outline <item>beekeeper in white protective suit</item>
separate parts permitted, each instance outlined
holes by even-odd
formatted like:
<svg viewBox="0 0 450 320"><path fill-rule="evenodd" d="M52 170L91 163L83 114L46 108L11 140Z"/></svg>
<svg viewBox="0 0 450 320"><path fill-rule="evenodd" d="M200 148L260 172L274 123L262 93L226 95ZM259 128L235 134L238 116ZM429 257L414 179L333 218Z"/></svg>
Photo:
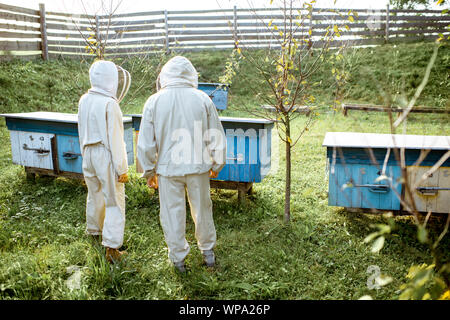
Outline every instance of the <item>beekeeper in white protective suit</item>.
<svg viewBox="0 0 450 320"><path fill-rule="evenodd" d="M106 247L106 257L110 262L120 260L123 253L118 250L123 244L125 221L125 194L124 183L128 182L128 167L122 115L119 104L129 87L130 79L128 72L109 61L98 61L93 63L89 71L91 87L87 93L82 96L79 102L78 117L78 129L83 162L82 166L84 177L88 190L86 208L87 234L95 236L102 236L102 245ZM119 77L122 80L119 88Z"/></svg>
<svg viewBox="0 0 450 320"><path fill-rule="evenodd" d="M192 216L195 226L195 235L206 265L212 268L215 264L214 247L216 243L216 232L213 219L210 191L210 177L216 177L225 164L226 155L225 136L216 108L208 95L198 89L198 74L189 60L180 56L176 56L167 62L162 69L158 78L157 85L159 91L148 99L144 107L137 148L137 156L144 170L143 177L147 179L149 187L159 188L160 208L160 220L169 252L169 258L181 273L185 271L184 261L190 249L185 237L186 215L185 188L186 188Z"/></svg>

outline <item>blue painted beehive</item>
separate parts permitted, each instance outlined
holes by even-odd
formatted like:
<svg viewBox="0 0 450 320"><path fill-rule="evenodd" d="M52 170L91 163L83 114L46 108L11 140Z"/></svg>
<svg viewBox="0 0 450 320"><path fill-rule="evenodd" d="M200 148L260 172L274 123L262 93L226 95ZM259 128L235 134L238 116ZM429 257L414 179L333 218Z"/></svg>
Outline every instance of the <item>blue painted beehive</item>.
<svg viewBox="0 0 450 320"><path fill-rule="evenodd" d="M212 100L218 110L224 110L227 108L228 96L228 86L224 84L218 83L198 83L198 89L204 91Z"/></svg>
<svg viewBox="0 0 450 320"><path fill-rule="evenodd" d="M444 136L399 135L343 132L327 132L323 144L327 149L327 164L329 175L329 184L328 201L329 205L354 208L400 211L406 211L405 205L412 207L413 202L418 212L450 213L450 161L448 154L450 147L450 137ZM408 185L404 184L399 154L401 149L405 149L405 161L407 181ZM439 168L430 175L426 173L435 165ZM411 190L412 200L406 191L406 186Z"/></svg>
<svg viewBox="0 0 450 320"><path fill-rule="evenodd" d="M269 171L271 166L271 131L273 127L273 122L265 119L235 118L231 117L220 117L222 125L225 131L227 147L227 155L226 164L215 180L223 181L244 182L252 183L262 181ZM142 114L131 115L133 122L133 126L136 132L136 144L137 142ZM137 172L142 172L137 160Z"/></svg>
<svg viewBox="0 0 450 320"><path fill-rule="evenodd" d="M56 176L82 177L82 158L80 148L78 130L78 119L77 114L60 113L50 112L32 112L28 113L0 114L6 118L6 124L10 134L13 163L22 165L26 168L27 172L41 173ZM123 117L124 129L124 133L129 164L134 164L132 119L127 117Z"/></svg>

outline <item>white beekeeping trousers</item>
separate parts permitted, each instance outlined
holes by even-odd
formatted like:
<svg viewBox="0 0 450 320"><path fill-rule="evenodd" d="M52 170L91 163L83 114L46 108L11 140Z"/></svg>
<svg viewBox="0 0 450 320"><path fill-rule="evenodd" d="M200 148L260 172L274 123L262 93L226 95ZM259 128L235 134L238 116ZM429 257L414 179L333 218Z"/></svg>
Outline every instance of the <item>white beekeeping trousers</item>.
<svg viewBox="0 0 450 320"><path fill-rule="evenodd" d="M192 216L195 226L195 234L198 246L202 252L213 249L216 243L216 232L213 219L212 206L210 195L210 183L209 172L202 174L195 174L177 177L172 177L158 176L159 193L160 201L160 220L169 252L169 259L175 263L183 261L189 252L190 248L185 236L186 222L186 207L185 188L186 188Z"/></svg>
<svg viewBox="0 0 450 320"><path fill-rule="evenodd" d="M83 173L88 189L88 193L86 207L87 233L93 235L102 235L102 245L106 247L117 249L121 247L123 243L125 223L125 191L124 184L118 182L113 166L111 158L111 153L101 143L93 145L85 146L83 160Z"/></svg>

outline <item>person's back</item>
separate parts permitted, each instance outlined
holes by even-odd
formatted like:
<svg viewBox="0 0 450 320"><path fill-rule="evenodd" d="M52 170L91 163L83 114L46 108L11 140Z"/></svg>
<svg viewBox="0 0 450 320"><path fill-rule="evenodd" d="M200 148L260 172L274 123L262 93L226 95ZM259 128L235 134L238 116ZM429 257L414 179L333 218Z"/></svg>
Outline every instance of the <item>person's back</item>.
<svg viewBox="0 0 450 320"><path fill-rule="evenodd" d="M170 87L162 90L151 98L149 103L154 105L152 112L153 114L154 127L158 150L160 150L157 163L158 173L165 176L178 176L209 171L211 163L208 159L204 159L203 152L207 147L208 142L205 138L205 133L209 130L224 130L216 125L218 121L216 116L217 112L209 97L203 92L195 88L183 87Z"/></svg>
<svg viewBox="0 0 450 320"><path fill-rule="evenodd" d="M128 169L122 115L116 95L118 84L118 69L114 63L107 61L97 61L90 68L91 89L80 98L78 110L78 127L80 147L83 158L82 168L85 181L88 188L88 193L86 205L86 233L93 236L102 236L102 244L107 248L106 256L109 261L120 258L121 252L117 251L123 244L125 221L125 191L123 183L128 181L127 173Z"/></svg>
<svg viewBox="0 0 450 320"><path fill-rule="evenodd" d="M112 98L97 94L91 93L87 93L80 98L78 114L79 134L81 143L80 147L82 151L86 145L91 145L100 142L104 143L109 150L109 145L106 132L107 106L113 103Z"/></svg>
<svg viewBox="0 0 450 320"><path fill-rule="evenodd" d="M196 236L199 248L202 252L208 266L214 265L214 257L213 248L216 242L216 234L212 214L212 206L209 187L210 171L216 176L225 164L226 156L225 135L215 107L209 96L197 89L198 77L196 70L186 58L177 56L171 59L162 69L158 80L162 89L148 99L144 107L138 142L138 158L144 170L143 177L148 179L149 185L158 176L161 213L160 217L169 251L169 258L180 270L184 270L184 260L189 251L189 246L185 238L186 209L185 204L185 188L187 189L191 212L196 228Z"/></svg>

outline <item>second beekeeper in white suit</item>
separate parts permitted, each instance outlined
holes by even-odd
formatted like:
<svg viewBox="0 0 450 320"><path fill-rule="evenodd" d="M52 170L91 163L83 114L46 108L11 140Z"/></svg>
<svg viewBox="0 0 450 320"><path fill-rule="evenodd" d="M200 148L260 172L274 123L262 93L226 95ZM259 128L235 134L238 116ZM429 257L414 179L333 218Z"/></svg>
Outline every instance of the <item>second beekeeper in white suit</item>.
<svg viewBox="0 0 450 320"><path fill-rule="evenodd" d="M124 140L124 131L122 113L118 104L128 90L131 80L128 72L109 61L98 61L93 63L89 71L91 89L80 98L78 113L78 127L81 151L83 158L82 168L88 191L86 207L87 233L94 236L102 236L102 243L106 248L106 258L111 262L119 260L123 253L119 249L123 243L125 223L125 192L124 183L128 181L128 168L126 146Z"/></svg>
<svg viewBox="0 0 450 320"><path fill-rule="evenodd" d="M210 177L216 177L225 164L226 158L226 143L224 131L215 106L209 96L198 89L198 74L189 60L179 55L170 60L163 66L157 81L158 92L149 98L144 107L137 148L137 156L149 185L159 188L160 208L160 219L169 253L169 258L180 271L185 272L184 261L190 249L185 237L186 219L186 211L185 188L187 193L193 220L195 224L195 236L207 266L212 267L215 263L214 249L216 242L216 232L213 219L212 204L210 196Z"/></svg>

